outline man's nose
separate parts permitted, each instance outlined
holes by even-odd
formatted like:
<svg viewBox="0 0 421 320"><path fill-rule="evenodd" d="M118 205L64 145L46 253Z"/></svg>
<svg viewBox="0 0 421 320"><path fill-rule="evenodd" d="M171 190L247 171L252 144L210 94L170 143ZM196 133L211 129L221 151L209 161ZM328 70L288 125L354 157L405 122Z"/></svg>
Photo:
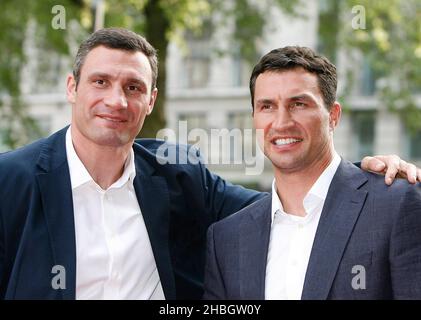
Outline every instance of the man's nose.
<svg viewBox="0 0 421 320"><path fill-rule="evenodd" d="M104 99L104 101L105 105L111 108L118 109L123 109L127 108L128 105L126 96L124 90L120 87L116 86L112 88L111 88Z"/></svg>
<svg viewBox="0 0 421 320"><path fill-rule="evenodd" d="M280 106L277 110L277 111L274 115L274 119L272 123L272 127L279 130L282 129L288 128L294 125L294 122L292 116L290 112L286 107Z"/></svg>

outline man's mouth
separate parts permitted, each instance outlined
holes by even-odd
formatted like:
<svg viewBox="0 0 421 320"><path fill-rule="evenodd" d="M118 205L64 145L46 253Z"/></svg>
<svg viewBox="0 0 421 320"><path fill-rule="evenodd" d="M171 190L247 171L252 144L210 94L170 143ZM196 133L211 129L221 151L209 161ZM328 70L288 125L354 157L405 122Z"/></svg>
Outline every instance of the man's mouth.
<svg viewBox="0 0 421 320"><path fill-rule="evenodd" d="M272 140L272 143L278 146L283 146L288 145L299 142L303 141L303 139L293 138L280 138Z"/></svg>
<svg viewBox="0 0 421 320"><path fill-rule="evenodd" d="M123 118L119 117L110 116L106 115L98 115L98 117L100 117L102 119L112 122L119 123L126 122L127 120Z"/></svg>

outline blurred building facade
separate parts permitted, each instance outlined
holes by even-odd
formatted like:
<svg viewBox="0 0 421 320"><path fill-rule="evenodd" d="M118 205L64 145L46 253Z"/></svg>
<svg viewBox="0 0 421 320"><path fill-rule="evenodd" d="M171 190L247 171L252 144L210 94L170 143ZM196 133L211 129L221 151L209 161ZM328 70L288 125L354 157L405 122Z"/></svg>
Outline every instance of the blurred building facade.
<svg viewBox="0 0 421 320"><path fill-rule="evenodd" d="M252 65L241 58L241 53L233 47L228 34L233 31L227 23L218 29L218 20L223 17L215 17L211 27L199 35L185 34L186 48L181 48L175 43L170 43L167 65L167 97L166 111L167 127L176 134L176 139L182 142L196 143L202 148L212 170L231 181L267 191L273 178L270 164L266 159L264 170L255 174L246 173L247 164L253 167L253 159L256 159L254 136L244 130L252 128L251 105L249 95L248 83ZM410 136L399 116L386 110L379 102L376 96L376 82L369 65L365 63L364 57L356 57L352 66L357 81L347 96L347 108L335 133L335 146L340 155L355 162L366 155L395 153L406 159L421 163L421 132L415 136ZM47 63L56 65L58 71L50 75L52 79L32 79L32 84L26 87L25 98L29 102L31 114L39 120L44 133L48 134L62 128L70 122L71 111L65 97L65 74L71 67L70 63L49 57ZM308 46L320 52L321 46L318 36L320 1L315 0L303 2L300 12L304 18L290 17L275 9L271 12L263 35L258 41L258 50L261 56L272 49L288 45ZM339 75L339 98L344 91L345 71L350 68L349 56L344 52L338 51L336 63ZM183 132L191 133L194 128L206 129L187 138L181 136ZM231 135L225 145L221 142L224 130ZM30 63L25 71L30 79L32 67ZM213 135L221 134L221 140L209 139ZM241 140L235 140L234 134L239 134ZM57 93L51 93L54 87ZM245 153L245 149L254 151ZM35 57L40 53L34 52Z"/></svg>

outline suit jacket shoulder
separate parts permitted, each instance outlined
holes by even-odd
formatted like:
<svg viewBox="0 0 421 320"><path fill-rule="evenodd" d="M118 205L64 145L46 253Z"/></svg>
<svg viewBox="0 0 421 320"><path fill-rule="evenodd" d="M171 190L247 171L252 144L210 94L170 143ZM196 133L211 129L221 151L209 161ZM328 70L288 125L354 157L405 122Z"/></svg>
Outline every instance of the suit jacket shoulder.
<svg viewBox="0 0 421 320"><path fill-rule="evenodd" d="M405 214L408 203L412 198L419 198L421 183L411 184L406 181L406 179L395 179L392 185L386 185L384 179L384 175L377 174L363 170L351 165L352 171L358 172L358 175L363 176L367 179L367 184L362 186L361 189L365 189L368 193L369 197L368 199L371 203L370 207L375 211L381 211L383 219L396 217L400 213Z"/></svg>
<svg viewBox="0 0 421 320"><path fill-rule="evenodd" d="M244 221L250 219L263 219L265 215L269 215L271 208L271 204L272 198L271 194L266 194L260 199L250 204L242 209L231 215L215 223L213 227L219 230L227 230L227 232L232 233L233 229L240 225Z"/></svg>
<svg viewBox="0 0 421 320"><path fill-rule="evenodd" d="M406 180L397 179L390 187L384 183L384 176L362 171L346 161L342 161L330 185L316 233L306 275L302 299L385 299L419 297L420 291L419 264L414 261L420 261L421 203L420 185L409 185ZM357 290L352 286L354 266L364 267L366 283L364 290Z"/></svg>

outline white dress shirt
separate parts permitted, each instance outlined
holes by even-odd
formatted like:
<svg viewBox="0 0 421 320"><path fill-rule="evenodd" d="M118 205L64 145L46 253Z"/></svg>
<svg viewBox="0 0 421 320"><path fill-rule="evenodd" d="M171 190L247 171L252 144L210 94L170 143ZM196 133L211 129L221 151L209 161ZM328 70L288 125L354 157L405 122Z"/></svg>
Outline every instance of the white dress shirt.
<svg viewBox="0 0 421 320"><path fill-rule="evenodd" d="M102 189L92 178L76 153L71 138L70 126L66 134L66 149L71 181L73 201L76 245L76 299L165 299L149 238L133 185L133 181L136 175L133 148L126 162L122 176L106 190Z"/></svg>
<svg viewBox="0 0 421 320"><path fill-rule="evenodd" d="M273 181L272 190L272 221L267 261L265 287L265 299L270 300L297 300L301 299L302 292L307 268L315 235L329 187L332 180L340 163L341 159L335 152L332 161L319 177L305 197L303 201L303 205L306 213L304 217L292 215L285 212L277 193L275 180Z"/></svg>

